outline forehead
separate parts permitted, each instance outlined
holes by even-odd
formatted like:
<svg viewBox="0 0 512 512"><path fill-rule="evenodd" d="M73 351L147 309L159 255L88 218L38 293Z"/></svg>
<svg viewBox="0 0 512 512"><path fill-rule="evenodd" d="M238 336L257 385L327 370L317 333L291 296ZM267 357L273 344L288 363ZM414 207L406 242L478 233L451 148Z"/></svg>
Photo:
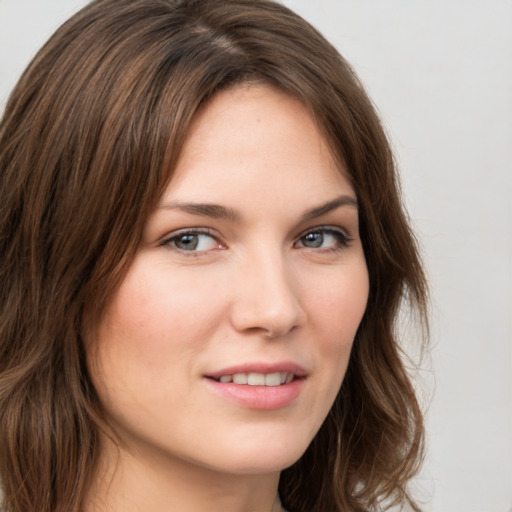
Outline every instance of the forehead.
<svg viewBox="0 0 512 512"><path fill-rule="evenodd" d="M297 98L266 85L244 85L220 92L199 111L193 122L179 159L172 179L164 193L163 201L173 200L177 197L182 201L226 200L257 195L271 195L277 199L291 199L293 194L310 196L312 203L324 200L326 194L338 192L353 192L345 171L333 157L328 145L309 110Z"/></svg>

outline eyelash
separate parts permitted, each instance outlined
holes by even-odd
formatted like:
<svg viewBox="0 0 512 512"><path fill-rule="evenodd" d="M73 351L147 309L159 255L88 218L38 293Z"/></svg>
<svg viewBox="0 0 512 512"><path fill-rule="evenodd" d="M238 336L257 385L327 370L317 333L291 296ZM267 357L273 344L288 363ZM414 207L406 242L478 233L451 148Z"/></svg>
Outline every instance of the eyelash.
<svg viewBox="0 0 512 512"><path fill-rule="evenodd" d="M336 244L328 247L308 247L304 245L298 246L307 249L324 252L334 252L342 250L349 246L352 240L342 229L331 226L320 226L311 229L301 234L294 243L294 246L305 239L308 235L319 234L323 236L330 235L336 239ZM215 249L195 250L196 249L189 250L183 249L175 245L178 240L187 236L192 237L208 236L215 241L217 248L223 245L218 241L218 237L208 228L195 228L193 229L187 228L174 233L169 237L163 240L161 245L168 247L190 257L196 257Z"/></svg>
<svg viewBox="0 0 512 512"><path fill-rule="evenodd" d="M296 243L304 239L309 235L314 234L331 235L336 239L337 243L334 247L321 248L310 248L314 250L319 250L323 252L333 252L341 250L349 246L349 245L352 240L342 229L330 226L320 226L309 230L304 233L298 238Z"/></svg>
<svg viewBox="0 0 512 512"><path fill-rule="evenodd" d="M187 236L196 237L203 235L209 237L214 240L218 248L222 244L218 241L218 237L208 228L192 228L194 229L187 228L173 233L171 236L163 240L161 245L168 247L190 257L197 257L207 252L212 249L198 251L181 249L175 245L177 241Z"/></svg>

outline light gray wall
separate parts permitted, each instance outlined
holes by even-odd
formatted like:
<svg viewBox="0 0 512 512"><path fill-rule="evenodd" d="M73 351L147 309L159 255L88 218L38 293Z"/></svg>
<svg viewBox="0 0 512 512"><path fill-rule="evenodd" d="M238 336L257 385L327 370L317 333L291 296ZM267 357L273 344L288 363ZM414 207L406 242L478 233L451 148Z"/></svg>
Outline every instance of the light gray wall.
<svg viewBox="0 0 512 512"><path fill-rule="evenodd" d="M426 401L430 402L428 419L429 451L425 470L417 483L427 503L426 512L506 512L512 508L512 67L512 1L504 0L289 0L284 1L320 29L356 68L382 115L398 155L408 207L421 242L432 286L433 314L433 345L431 362L422 375ZM81 0L0 0L0 110L16 79L34 52L59 24L85 2ZM435 387L432 401L427 398Z"/></svg>

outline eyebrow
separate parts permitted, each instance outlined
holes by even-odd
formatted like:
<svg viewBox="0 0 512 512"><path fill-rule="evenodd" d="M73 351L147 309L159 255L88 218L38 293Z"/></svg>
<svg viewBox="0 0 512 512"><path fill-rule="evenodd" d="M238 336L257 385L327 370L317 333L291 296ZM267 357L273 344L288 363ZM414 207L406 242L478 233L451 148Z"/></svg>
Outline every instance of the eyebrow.
<svg viewBox="0 0 512 512"><path fill-rule="evenodd" d="M358 204L357 200L353 197L348 195L344 195L339 197L332 200L325 204L311 209L305 212L302 217L302 221L310 220L319 217L328 213L340 207L345 206L349 206L358 209Z"/></svg>
<svg viewBox="0 0 512 512"><path fill-rule="evenodd" d="M215 204L201 203L171 203L162 204L162 208L167 209L177 209L190 214L200 216L204 216L219 219L226 219L235 222L240 222L241 216L239 212L234 209Z"/></svg>
<svg viewBox="0 0 512 512"><path fill-rule="evenodd" d="M242 218L241 214L237 210L227 207L215 204L205 203L186 203L172 202L163 204L161 208L170 210L177 209L193 215L210 217L217 219L226 219L235 222L240 222ZM326 214L340 207L345 206L353 207L357 209L358 205L357 201L354 197L347 195L343 195L317 207L311 208L304 213L301 218L301 222L316 218Z"/></svg>

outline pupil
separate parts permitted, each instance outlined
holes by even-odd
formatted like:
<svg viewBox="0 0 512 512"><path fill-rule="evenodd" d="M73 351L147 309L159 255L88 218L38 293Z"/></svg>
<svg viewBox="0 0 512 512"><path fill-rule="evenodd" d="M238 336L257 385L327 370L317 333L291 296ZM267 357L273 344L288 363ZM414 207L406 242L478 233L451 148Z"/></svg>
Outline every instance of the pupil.
<svg viewBox="0 0 512 512"><path fill-rule="evenodd" d="M198 244L198 237L195 235L182 235L176 242L176 244L178 248L186 250L193 250L197 248Z"/></svg>
<svg viewBox="0 0 512 512"><path fill-rule="evenodd" d="M323 234L319 233L310 233L305 236L305 244L309 247L317 248L321 246L323 243Z"/></svg>

